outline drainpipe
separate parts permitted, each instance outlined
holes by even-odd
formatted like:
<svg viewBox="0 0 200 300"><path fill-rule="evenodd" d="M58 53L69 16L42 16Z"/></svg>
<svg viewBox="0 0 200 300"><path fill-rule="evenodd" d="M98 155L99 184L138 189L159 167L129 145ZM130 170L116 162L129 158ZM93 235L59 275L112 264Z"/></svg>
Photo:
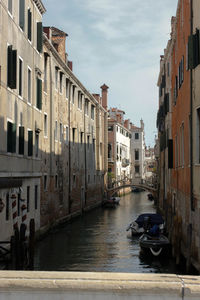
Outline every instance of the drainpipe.
<svg viewBox="0 0 200 300"><path fill-rule="evenodd" d="M72 85L69 78L69 91L68 108L68 146L69 144L68 153L68 175L69 173L68 180L68 214L72 213L71 212L71 129L71 118L70 114L71 98L71 89Z"/></svg>
<svg viewBox="0 0 200 300"><path fill-rule="evenodd" d="M190 71L190 190L191 206L191 210L194 211L194 206L193 187L193 77L192 68ZM190 11L190 33L192 36L193 32L193 0L191 0Z"/></svg>
<svg viewBox="0 0 200 300"><path fill-rule="evenodd" d="M84 153L85 169L85 192L84 207L86 207L87 191L87 150L86 143L87 139L86 128L86 108L85 103L86 99L84 102Z"/></svg>

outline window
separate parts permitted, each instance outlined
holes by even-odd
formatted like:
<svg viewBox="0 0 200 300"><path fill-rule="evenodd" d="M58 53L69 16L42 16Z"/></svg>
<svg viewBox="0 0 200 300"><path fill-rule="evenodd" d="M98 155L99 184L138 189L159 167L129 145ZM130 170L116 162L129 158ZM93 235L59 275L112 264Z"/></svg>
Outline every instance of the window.
<svg viewBox="0 0 200 300"><path fill-rule="evenodd" d="M35 135L35 156L38 157L39 155L39 135L37 132Z"/></svg>
<svg viewBox="0 0 200 300"><path fill-rule="evenodd" d="M55 88L57 91L58 87L58 67L55 67Z"/></svg>
<svg viewBox="0 0 200 300"><path fill-rule="evenodd" d="M8 0L8 10L12 16L12 0Z"/></svg>
<svg viewBox="0 0 200 300"><path fill-rule="evenodd" d="M112 144L109 143L108 146L108 158L111 159L112 157Z"/></svg>
<svg viewBox="0 0 200 300"><path fill-rule="evenodd" d="M28 9L28 38L30 42L32 39L32 13L30 9Z"/></svg>
<svg viewBox="0 0 200 300"><path fill-rule="evenodd" d="M67 125L66 128L66 140L65 138L66 144L68 144L69 140L69 133Z"/></svg>
<svg viewBox="0 0 200 300"><path fill-rule="evenodd" d="M139 150L135 150L135 160L139 160Z"/></svg>
<svg viewBox="0 0 200 300"><path fill-rule="evenodd" d="M42 22L37 22L37 50L41 53L43 49L43 29Z"/></svg>
<svg viewBox="0 0 200 300"><path fill-rule="evenodd" d="M45 112L44 117L44 137L47 137L48 135L48 124L47 119L47 115Z"/></svg>
<svg viewBox="0 0 200 300"><path fill-rule="evenodd" d="M17 85L17 50L13 50L12 47L12 45L9 45L7 49L7 86L12 89L16 89Z"/></svg>
<svg viewBox="0 0 200 300"><path fill-rule="evenodd" d="M16 152L16 124L12 123L8 121L7 124L7 152L14 153Z"/></svg>
<svg viewBox="0 0 200 300"><path fill-rule="evenodd" d="M183 82L184 78L184 56L183 56L179 65L179 74L178 78L179 80L179 88L180 88Z"/></svg>
<svg viewBox="0 0 200 300"><path fill-rule="evenodd" d="M27 212L31 211L30 210L30 186L27 186Z"/></svg>
<svg viewBox="0 0 200 300"><path fill-rule="evenodd" d="M44 91L47 92L47 66L48 56L46 55L44 55Z"/></svg>
<svg viewBox="0 0 200 300"><path fill-rule="evenodd" d="M40 111L42 108L42 81L38 76L37 79L37 99L36 106Z"/></svg>
<svg viewBox="0 0 200 300"><path fill-rule="evenodd" d="M78 107L81 111L82 109L82 94L79 90L78 95Z"/></svg>
<svg viewBox="0 0 200 300"><path fill-rule="evenodd" d="M73 188L77 187L76 186L76 175L73 175Z"/></svg>
<svg viewBox="0 0 200 300"><path fill-rule="evenodd" d="M60 72L60 92L62 95L63 89L62 84L63 74L64 73Z"/></svg>
<svg viewBox="0 0 200 300"><path fill-rule="evenodd" d="M113 131L113 126L108 126L108 131Z"/></svg>
<svg viewBox="0 0 200 300"><path fill-rule="evenodd" d="M100 156L102 156L102 151L103 153L102 147L103 149L102 144L101 142L100 145Z"/></svg>
<svg viewBox="0 0 200 300"><path fill-rule="evenodd" d="M57 121L55 121L55 140L57 140L58 136L58 128Z"/></svg>
<svg viewBox="0 0 200 300"><path fill-rule="evenodd" d="M139 138L139 133L135 133L135 140L138 140Z"/></svg>
<svg viewBox="0 0 200 300"><path fill-rule="evenodd" d="M19 128L19 154L22 155L24 154L24 128L25 127L21 126Z"/></svg>
<svg viewBox="0 0 200 300"><path fill-rule="evenodd" d="M31 102L31 92L32 86L31 88L32 84L32 77L30 68L28 68L28 88L27 95L28 99L27 99L30 104Z"/></svg>
<svg viewBox="0 0 200 300"><path fill-rule="evenodd" d="M182 124L181 127L181 136L180 134L181 138L181 146L180 144L181 148L181 165L184 166L184 124Z"/></svg>
<svg viewBox="0 0 200 300"><path fill-rule="evenodd" d="M197 142L197 163L200 163L200 108L198 108L197 111L197 132L196 130L197 134L196 138Z"/></svg>
<svg viewBox="0 0 200 300"><path fill-rule="evenodd" d="M138 174L140 173L140 167L139 166L135 166L135 173Z"/></svg>
<svg viewBox="0 0 200 300"><path fill-rule="evenodd" d="M95 152L95 139L93 139L93 152Z"/></svg>
<svg viewBox="0 0 200 300"><path fill-rule="evenodd" d="M87 144L89 150L90 141L90 137L91 136L87 135Z"/></svg>
<svg viewBox="0 0 200 300"><path fill-rule="evenodd" d="M95 120L94 119L94 113L95 109L94 105L91 105L91 119Z"/></svg>
<svg viewBox="0 0 200 300"><path fill-rule="evenodd" d="M89 115L89 100L86 99L85 102L85 114L88 115Z"/></svg>
<svg viewBox="0 0 200 300"><path fill-rule="evenodd" d="M60 124L60 142L62 142L63 138L63 127L61 122Z"/></svg>
<svg viewBox="0 0 200 300"><path fill-rule="evenodd" d="M72 128L72 139L74 145L75 142L75 128Z"/></svg>
<svg viewBox="0 0 200 300"><path fill-rule="evenodd" d="M23 79L23 62L21 58L19 58L19 96L23 97L22 96L22 92L23 86L22 87Z"/></svg>
<svg viewBox="0 0 200 300"><path fill-rule="evenodd" d="M81 144L83 144L83 132L81 132L80 135Z"/></svg>
<svg viewBox="0 0 200 300"><path fill-rule="evenodd" d="M46 192L47 188L47 175L44 175L44 189Z"/></svg>
<svg viewBox="0 0 200 300"><path fill-rule="evenodd" d="M25 19L25 0L19 0L19 24L20 28L24 31Z"/></svg>
<svg viewBox="0 0 200 300"><path fill-rule="evenodd" d="M7 193L6 196L6 221L8 221L10 216L10 204L9 193Z"/></svg>
<svg viewBox="0 0 200 300"><path fill-rule="evenodd" d="M38 187L36 184L35 186L34 198L35 202L35 210L37 210L38 206Z"/></svg>
<svg viewBox="0 0 200 300"><path fill-rule="evenodd" d="M73 85L72 92L72 103L76 102L75 101L75 91L76 87L77 86Z"/></svg>
<svg viewBox="0 0 200 300"><path fill-rule="evenodd" d="M69 79L66 78L66 97L68 100L69 96Z"/></svg>
<svg viewBox="0 0 200 300"><path fill-rule="evenodd" d="M33 131L29 130L28 131L28 156L32 156L33 154Z"/></svg>

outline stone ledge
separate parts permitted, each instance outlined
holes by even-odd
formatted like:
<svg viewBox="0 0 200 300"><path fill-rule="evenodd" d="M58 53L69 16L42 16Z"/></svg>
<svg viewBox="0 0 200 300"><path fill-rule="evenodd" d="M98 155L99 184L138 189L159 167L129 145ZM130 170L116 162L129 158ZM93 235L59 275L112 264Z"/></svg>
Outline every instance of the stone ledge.
<svg viewBox="0 0 200 300"><path fill-rule="evenodd" d="M83 293L88 293L94 296L94 294L102 295L106 293L110 295L118 295L119 297L131 295L132 299L136 299L141 296L141 299L200 299L200 277L196 276L182 276L167 274L140 274L118 273L92 273L88 272L84 273L78 272L55 272L15 271L0 271L0 299L2 293L6 293L25 292L31 295L35 293L43 293L48 294L52 292L58 295L63 293L67 295L70 293L76 294Z"/></svg>

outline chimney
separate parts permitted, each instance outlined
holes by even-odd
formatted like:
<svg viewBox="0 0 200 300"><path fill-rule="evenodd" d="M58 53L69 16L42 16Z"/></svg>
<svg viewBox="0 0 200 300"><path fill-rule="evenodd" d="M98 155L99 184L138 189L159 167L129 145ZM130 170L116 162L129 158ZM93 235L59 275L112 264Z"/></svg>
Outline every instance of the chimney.
<svg viewBox="0 0 200 300"><path fill-rule="evenodd" d="M73 71L73 62L72 61L68 61L67 64L70 70Z"/></svg>
<svg viewBox="0 0 200 300"><path fill-rule="evenodd" d="M142 119L140 120L141 128L143 131L144 129L144 123Z"/></svg>
<svg viewBox="0 0 200 300"><path fill-rule="evenodd" d="M101 98L99 94L92 94L94 98L99 102L97 103L103 104L101 102Z"/></svg>
<svg viewBox="0 0 200 300"><path fill-rule="evenodd" d="M108 86L104 84L104 85L101 86L102 92L102 104L103 108L107 111L107 95L108 91L107 91L109 87Z"/></svg>
<svg viewBox="0 0 200 300"><path fill-rule="evenodd" d="M128 129L129 131L130 127L130 120L128 118L126 121L125 119L124 126L124 127Z"/></svg>
<svg viewBox="0 0 200 300"><path fill-rule="evenodd" d="M51 30L52 34L51 39L52 43L62 59L66 64L66 38L68 35L64 32L54 27L51 27Z"/></svg>

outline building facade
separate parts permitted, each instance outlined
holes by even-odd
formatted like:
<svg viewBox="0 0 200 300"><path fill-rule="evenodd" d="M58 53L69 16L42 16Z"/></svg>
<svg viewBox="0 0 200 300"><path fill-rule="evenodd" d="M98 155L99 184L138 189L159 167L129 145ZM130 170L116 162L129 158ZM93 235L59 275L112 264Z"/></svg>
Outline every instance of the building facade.
<svg viewBox="0 0 200 300"><path fill-rule="evenodd" d="M0 123L1 128L0 133L0 197L5 207L0 215L1 231L1 240L5 240L13 234L13 228L18 226L26 220L22 216L25 203L27 223L33 217L35 221L36 229L40 229L40 193L41 161L39 153L40 128L42 127L41 120L41 100L42 48L42 16L45 11L45 8L40 0L14 1L8 1L4 0L0 2L0 26L1 30L0 39L0 46L1 50L0 61Z"/></svg>
<svg viewBox="0 0 200 300"><path fill-rule="evenodd" d="M159 102L160 106L158 114L158 122L160 150L160 164L159 168L160 172L159 207L165 214L174 255L179 263L182 256L184 257L188 269L193 266L200 271L200 251L199 243L200 239L198 227L200 214L199 207L200 194L198 178L199 172L199 122L199 108L200 104L199 99L200 92L199 87L199 66L200 62L199 37L199 30L200 26L199 19L199 0L190 1L184 0L179 0L177 8L176 17L172 17L172 30L171 39L168 44L167 51L162 59L161 68L158 84L165 90L169 91L169 112L172 116L167 120L165 101L163 102L161 93ZM171 83L162 85L161 77L167 74L163 70L167 71L167 52L171 61L171 66L169 76ZM168 158L168 166L171 170L166 169Z"/></svg>
<svg viewBox="0 0 200 300"><path fill-rule="evenodd" d="M140 122L140 127L134 126L136 125L131 124L131 172L132 183L138 184L142 182L145 178L145 142L144 123L142 119Z"/></svg>
<svg viewBox="0 0 200 300"><path fill-rule="evenodd" d="M109 181L109 185L115 182L119 182L126 178L130 179L131 174L130 173L130 167L131 163L130 158L130 134L131 136L130 128L128 120L124 121L124 112L116 108L110 108L109 112L108 125L108 165Z"/></svg>
<svg viewBox="0 0 200 300"><path fill-rule="evenodd" d="M46 10L41 0L8 0L0 1L0 46L1 50L0 63L0 140L0 208L1 240L8 240L13 234L13 229L19 227L23 223L29 224L30 219L35 219L36 232L41 232L56 224L101 204L107 179L107 145L108 141L107 118L107 92L108 88L105 84L101 87L102 95L97 97L91 94L87 90L73 73L72 64L68 59L65 48L67 34L55 27L42 27L42 16Z"/></svg>

